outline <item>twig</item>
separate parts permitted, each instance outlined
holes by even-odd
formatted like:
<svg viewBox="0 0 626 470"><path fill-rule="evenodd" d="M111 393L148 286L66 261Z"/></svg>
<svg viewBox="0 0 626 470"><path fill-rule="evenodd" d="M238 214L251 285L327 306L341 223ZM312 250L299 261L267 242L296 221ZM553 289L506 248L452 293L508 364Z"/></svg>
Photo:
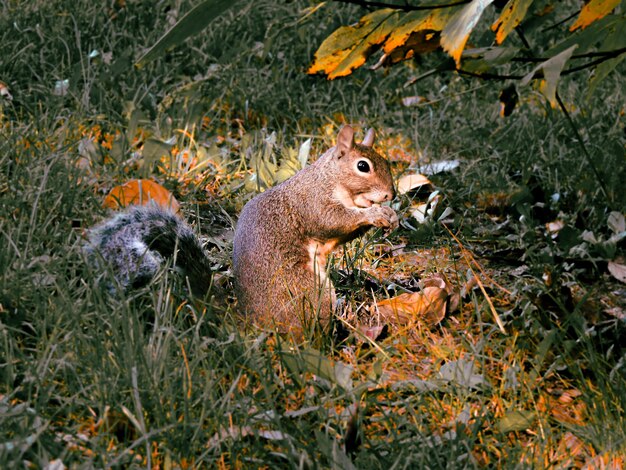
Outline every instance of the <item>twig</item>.
<svg viewBox="0 0 626 470"><path fill-rule="evenodd" d="M359 0L333 0L340 3L355 4L366 8L370 7L387 8L404 11L415 11L432 10L450 8L470 3L471 0L461 0L447 4L432 5L426 6L416 6L407 4L401 5L379 1Z"/></svg>
<svg viewBox="0 0 626 470"><path fill-rule="evenodd" d="M602 51L590 52L582 54L576 54L572 55L570 59L577 59L599 57L610 59L610 58L614 58L626 52L626 47L609 51ZM550 59L543 57L515 57L510 60L513 62L523 62L532 63L543 62Z"/></svg>
<svg viewBox="0 0 626 470"><path fill-rule="evenodd" d="M581 8L573 13L562 20L552 25L541 30L542 33L550 30L555 28L568 21L576 16L578 16L582 10Z"/></svg>

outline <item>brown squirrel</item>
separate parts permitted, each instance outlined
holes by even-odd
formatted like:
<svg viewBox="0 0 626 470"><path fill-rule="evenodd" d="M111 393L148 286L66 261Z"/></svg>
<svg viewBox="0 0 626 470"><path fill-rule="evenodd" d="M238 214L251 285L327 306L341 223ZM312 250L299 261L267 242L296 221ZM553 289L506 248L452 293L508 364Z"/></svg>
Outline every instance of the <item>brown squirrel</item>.
<svg viewBox="0 0 626 470"><path fill-rule="evenodd" d="M391 207L378 205L394 198L395 191L388 161L373 150L374 132L371 128L360 144L354 142L354 130L346 125L338 133L336 146L324 153L319 159L284 182L256 196L245 205L238 221L234 238L233 263L236 290L240 308L257 324L276 327L282 333L290 332L300 337L304 327L318 320L323 327L328 324L335 302L334 288L327 274L326 257L338 246L354 239L372 227L382 227L391 231L398 226L398 217Z"/></svg>

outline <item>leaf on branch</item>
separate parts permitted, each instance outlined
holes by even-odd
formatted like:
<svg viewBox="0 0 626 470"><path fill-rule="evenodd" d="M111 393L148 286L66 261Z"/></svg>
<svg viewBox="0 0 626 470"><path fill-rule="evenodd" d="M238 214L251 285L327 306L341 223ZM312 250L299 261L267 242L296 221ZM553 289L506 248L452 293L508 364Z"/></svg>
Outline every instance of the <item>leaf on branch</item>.
<svg viewBox="0 0 626 470"><path fill-rule="evenodd" d="M403 60L409 59L415 55L433 51L440 46L440 33L459 8L445 8L447 9L426 10L414 11L404 15L398 22L383 46L384 55L381 61L382 65L393 64Z"/></svg>
<svg viewBox="0 0 626 470"><path fill-rule="evenodd" d="M485 9L494 0L474 0L455 13L455 14L443 29L441 37L441 44L445 51L454 58L455 62L459 66L462 52L469 37Z"/></svg>
<svg viewBox="0 0 626 470"><path fill-rule="evenodd" d="M323 42L316 52L313 63L308 71L309 75L324 71L330 79L348 75L355 69L364 64L368 56L381 45L395 27L399 14L395 9L380 9L365 16L355 25L341 27L335 31L327 38Z"/></svg>
<svg viewBox="0 0 626 470"><path fill-rule="evenodd" d="M561 73L565 65L570 58L574 51L578 46L574 45L555 56L540 64L524 77L520 83L523 86L527 85L534 77L539 70L543 70L544 81L542 80L540 90L549 101L553 107L556 107L556 90Z"/></svg>
<svg viewBox="0 0 626 470"><path fill-rule="evenodd" d="M620 2L620 0L591 0L583 7L579 16L575 23L570 27L570 31L574 31L579 28L585 28L595 21L605 16L613 10Z"/></svg>
<svg viewBox="0 0 626 470"><path fill-rule="evenodd" d="M626 47L626 18L622 17L607 27L609 32L605 40L599 48L603 51L610 51L622 49ZM588 98L592 95L598 84L618 66L626 56L625 51L616 57L603 62L597 66L589 83L589 87L587 93Z"/></svg>
<svg viewBox="0 0 626 470"><path fill-rule="evenodd" d="M494 23L491 28L496 34L496 43L501 44L508 35L524 18L533 0L512 0L507 3L500 16Z"/></svg>

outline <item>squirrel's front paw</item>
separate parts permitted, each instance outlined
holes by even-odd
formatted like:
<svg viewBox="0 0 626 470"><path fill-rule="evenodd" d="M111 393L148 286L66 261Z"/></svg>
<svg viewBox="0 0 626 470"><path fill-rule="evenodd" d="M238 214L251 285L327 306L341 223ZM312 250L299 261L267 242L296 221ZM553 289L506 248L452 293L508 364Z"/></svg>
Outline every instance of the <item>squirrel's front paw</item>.
<svg viewBox="0 0 626 470"><path fill-rule="evenodd" d="M396 213L391 207L385 206L373 206L368 209L368 220L370 224L377 227L381 227L391 231L397 228L399 224L398 217Z"/></svg>

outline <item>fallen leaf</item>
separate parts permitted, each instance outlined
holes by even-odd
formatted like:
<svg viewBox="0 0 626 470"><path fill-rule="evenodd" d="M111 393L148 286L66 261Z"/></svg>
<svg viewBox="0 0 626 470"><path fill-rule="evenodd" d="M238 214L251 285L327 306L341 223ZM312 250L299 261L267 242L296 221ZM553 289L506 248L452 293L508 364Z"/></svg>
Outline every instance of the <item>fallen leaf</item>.
<svg viewBox="0 0 626 470"><path fill-rule="evenodd" d="M470 389L479 389L483 388L487 385L484 376L475 372L476 370L476 366L471 360L459 359L452 361L448 361L441 366L439 373L442 379L447 382L451 382Z"/></svg>
<svg viewBox="0 0 626 470"><path fill-rule="evenodd" d="M501 432L504 433L515 431L522 431L531 427L536 417L536 412L525 410L512 410L505 414L498 423L498 427Z"/></svg>
<svg viewBox="0 0 626 470"><path fill-rule="evenodd" d="M54 95L59 96L64 96L68 93L70 83L68 79L64 79L66 80L60 80L56 81L54 86L53 93Z"/></svg>
<svg viewBox="0 0 626 470"><path fill-rule="evenodd" d="M418 173L413 174L405 175L398 180L397 185L397 190L398 194L403 194L407 193L412 190L420 187L426 185L431 185L431 183L427 177Z"/></svg>
<svg viewBox="0 0 626 470"><path fill-rule="evenodd" d="M221 429L212 436L207 443L206 446L210 448L218 447L219 445L228 440L232 440L236 441L249 436L257 436L271 441L276 440L284 440L289 438L289 436L280 431L255 429L250 426L232 426L226 429Z"/></svg>
<svg viewBox="0 0 626 470"><path fill-rule="evenodd" d="M605 313L625 322L626 320L626 310L623 309L617 306L615 307L611 307L604 310Z"/></svg>
<svg viewBox="0 0 626 470"><path fill-rule="evenodd" d="M402 98L401 102L403 106L408 107L414 106L418 105L427 101L425 97L417 95L413 95L415 96L409 96Z"/></svg>
<svg viewBox="0 0 626 470"><path fill-rule="evenodd" d="M455 169L460 166L460 160L444 160L442 161L432 162L421 167L422 174L427 175L431 175L443 172L451 171Z"/></svg>
<svg viewBox="0 0 626 470"><path fill-rule="evenodd" d="M626 265L617 263L609 260L608 265L608 270L613 277L623 283L626 283Z"/></svg>
<svg viewBox="0 0 626 470"><path fill-rule="evenodd" d="M582 395L581 391L577 389L568 389L570 390L565 390L558 399L560 402L565 403L570 403L576 398Z"/></svg>
<svg viewBox="0 0 626 470"><path fill-rule="evenodd" d="M153 201L162 207L170 209L175 212L180 212L180 204L168 190L154 181L146 180L136 179L119 186L114 187L105 198L103 205L109 208L116 209L133 205L145 205Z"/></svg>
<svg viewBox="0 0 626 470"><path fill-rule="evenodd" d="M386 299L378 302L377 307L378 312L385 321L393 326L401 326L409 324L418 319L422 320L429 325L435 325L442 321L446 313L447 301L451 294L451 289L443 279L439 278L433 278L424 282L424 288L419 292L405 293L390 299Z"/></svg>
<svg viewBox="0 0 626 470"><path fill-rule="evenodd" d="M551 235L551 238L555 239L560 231L565 225L565 223L561 220L557 219L557 220L545 224L547 232Z"/></svg>
<svg viewBox="0 0 626 470"><path fill-rule="evenodd" d="M614 211L609 214L608 218L607 223L610 229L616 234L618 234L626 231L626 220L624 216L621 212Z"/></svg>
<svg viewBox="0 0 626 470"><path fill-rule="evenodd" d="M8 100L12 100L12 96L7 85L4 82L0 81L0 97L2 97Z"/></svg>
<svg viewBox="0 0 626 470"><path fill-rule="evenodd" d="M386 324L369 326L365 325L359 325L357 328L358 330L363 336L368 338L373 341L385 336L388 328Z"/></svg>

